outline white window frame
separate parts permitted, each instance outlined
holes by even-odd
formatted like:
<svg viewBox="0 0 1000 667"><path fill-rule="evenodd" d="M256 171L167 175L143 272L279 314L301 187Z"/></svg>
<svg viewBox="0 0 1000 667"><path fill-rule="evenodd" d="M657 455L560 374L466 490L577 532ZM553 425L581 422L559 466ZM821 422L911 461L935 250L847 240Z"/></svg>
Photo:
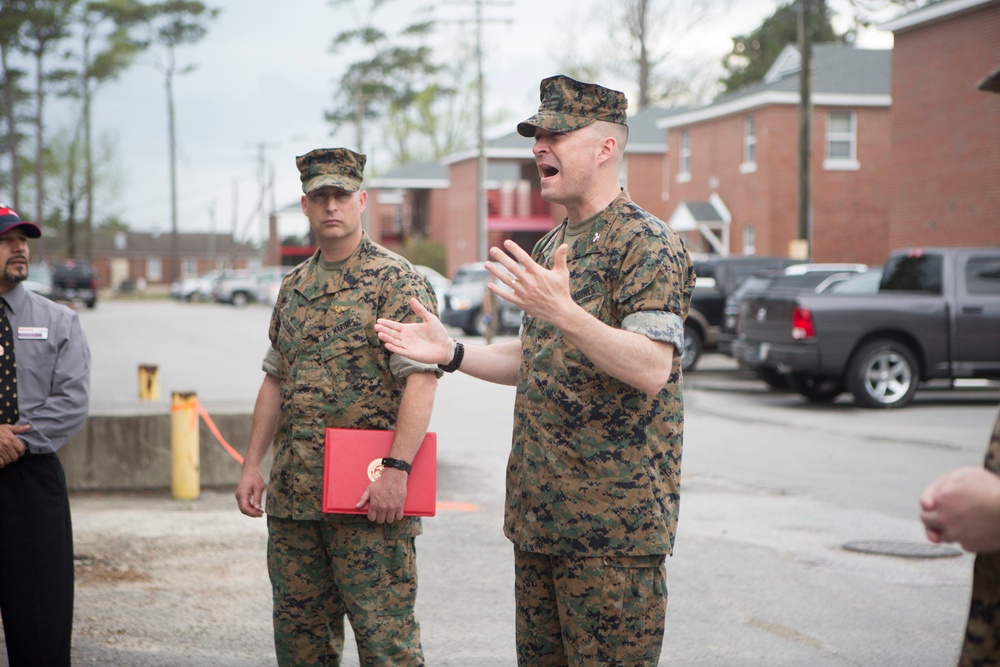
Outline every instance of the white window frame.
<svg viewBox="0 0 1000 667"><path fill-rule="evenodd" d="M823 164L824 169L832 171L848 171L861 169L857 157L857 113L852 110L837 109L828 111L827 116L825 150L825 158ZM845 132L832 130L834 117L847 115L849 122L849 130ZM847 143L849 148L847 156L831 157L831 148L834 143L840 144Z"/></svg>
<svg viewBox="0 0 1000 667"><path fill-rule="evenodd" d="M678 157L678 173L676 179L677 183L685 183L691 180L690 164L692 155L690 134L688 130L682 130L680 134Z"/></svg>
<svg viewBox="0 0 1000 667"><path fill-rule="evenodd" d="M752 224L744 225L742 234L743 238L743 254L747 256L756 255L755 234L755 229Z"/></svg>
<svg viewBox="0 0 1000 667"><path fill-rule="evenodd" d="M743 130L743 160L739 168L739 173L751 173L756 172L757 168L756 159L756 145L757 141L755 117L753 114L749 114L744 117Z"/></svg>
<svg viewBox="0 0 1000 667"><path fill-rule="evenodd" d="M162 259L158 256L147 256L145 264L145 277L148 282L161 282L163 279L163 264Z"/></svg>

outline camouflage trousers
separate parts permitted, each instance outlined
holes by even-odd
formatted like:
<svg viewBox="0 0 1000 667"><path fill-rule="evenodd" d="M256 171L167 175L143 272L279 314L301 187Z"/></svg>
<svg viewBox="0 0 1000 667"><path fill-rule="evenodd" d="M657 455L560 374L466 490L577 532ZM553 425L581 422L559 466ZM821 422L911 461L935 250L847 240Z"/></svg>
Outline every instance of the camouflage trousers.
<svg viewBox="0 0 1000 667"><path fill-rule="evenodd" d="M651 666L657 665L663 641L667 594L664 555L628 557L564 557L525 552L515 548L515 589L517 656L520 667Z"/></svg>
<svg viewBox="0 0 1000 667"><path fill-rule="evenodd" d="M958 665L962 667L986 667L992 665L1000 665L1000 553L980 553L975 558L973 578L973 586L965 637Z"/></svg>
<svg viewBox="0 0 1000 667"><path fill-rule="evenodd" d="M417 585L415 541L413 537L394 538L392 524L285 519L268 516L268 567L272 585L274 638L278 664L282 666L340 666L344 642L344 616L348 618L354 630L361 666L424 666L420 630L414 614Z"/></svg>

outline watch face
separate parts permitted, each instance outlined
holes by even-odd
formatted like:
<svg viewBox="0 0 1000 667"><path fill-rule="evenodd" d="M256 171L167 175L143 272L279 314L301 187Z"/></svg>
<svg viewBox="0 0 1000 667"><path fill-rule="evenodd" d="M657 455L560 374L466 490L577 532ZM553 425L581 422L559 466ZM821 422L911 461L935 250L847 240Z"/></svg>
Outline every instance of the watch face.
<svg viewBox="0 0 1000 667"><path fill-rule="evenodd" d="M380 477L384 469L381 458L377 458L370 463L367 470L368 478L373 482Z"/></svg>

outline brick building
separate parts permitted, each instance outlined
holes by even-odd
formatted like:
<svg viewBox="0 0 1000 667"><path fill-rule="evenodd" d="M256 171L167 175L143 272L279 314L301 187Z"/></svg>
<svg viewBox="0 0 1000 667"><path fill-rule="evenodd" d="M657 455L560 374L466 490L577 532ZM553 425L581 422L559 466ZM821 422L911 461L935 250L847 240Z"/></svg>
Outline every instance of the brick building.
<svg viewBox="0 0 1000 667"><path fill-rule="evenodd" d="M761 83L723 97L704 107L670 113L657 124L667 132L667 175L664 184L670 207L666 218L697 253L791 256L793 243L798 237L799 50L791 44L783 51ZM881 263L887 252L887 182L889 158L890 52L833 45L815 45L813 59L811 133L811 257L817 261Z"/></svg>
<svg viewBox="0 0 1000 667"><path fill-rule="evenodd" d="M171 233L97 230L94 236L92 263L98 275L101 288L120 289L124 283L136 284L140 278L151 288L165 291L171 280L173 255ZM249 245L234 243L230 234L190 233L178 233L179 276L183 278L197 276L218 268L258 268L261 264L258 248ZM32 261L58 262L67 257L64 238L46 231L43 246L32 247Z"/></svg>
<svg viewBox="0 0 1000 667"><path fill-rule="evenodd" d="M1000 96L977 91L976 84L1000 66L1000 0L943 0L881 26L896 34L893 51L818 44L814 46L811 102L811 215L809 255L813 260L881 264L891 250L912 245L1000 245ZM649 109L629 114L630 135L621 180L635 201L682 233L692 251L719 254L798 255L798 166L799 52L792 44L784 50L762 82L694 109ZM444 246L448 276L461 264L478 260L477 153L470 150L439 162L414 164L369 180L369 234L393 249L410 234L436 241ZM487 143L487 246L512 238L526 249L565 217L564 208L541 200L531 141L513 132Z"/></svg>
<svg viewBox="0 0 1000 667"><path fill-rule="evenodd" d="M889 221L889 243L892 248L920 245L973 246L1000 246L1000 95L984 93L976 85L1000 66L1000 0L953 0L921 8L881 27L894 32L892 96L892 144Z"/></svg>

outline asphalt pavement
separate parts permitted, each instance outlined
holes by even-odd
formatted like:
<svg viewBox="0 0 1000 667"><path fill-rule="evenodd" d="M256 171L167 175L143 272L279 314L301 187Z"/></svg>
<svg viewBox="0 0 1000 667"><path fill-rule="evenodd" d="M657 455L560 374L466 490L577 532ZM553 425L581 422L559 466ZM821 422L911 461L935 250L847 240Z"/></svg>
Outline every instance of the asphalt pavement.
<svg viewBox="0 0 1000 667"><path fill-rule="evenodd" d="M847 396L827 406L810 405L795 395L777 392L744 375L725 357L709 354L686 379L686 427L680 524L675 552L668 562L669 607L661 664L692 666L864 666L935 667L955 663L968 603L972 556L955 551L892 555L885 551L919 552L927 546L917 514L917 495L935 476L959 465L980 465L1000 397L997 387L918 393L916 402L900 411L872 411L855 408ZM87 579L78 584L76 663L119 665L274 665L270 641L263 523L239 515L229 489L211 489L197 501L181 502L157 493L114 496L84 493L72 498L79 551L130 576ZM505 466L512 424L513 389L479 382L457 373L440 382L431 428L439 433L439 513L424 521L424 533L417 541L420 584L418 607L428 665L514 665L512 552L501 532ZM267 309L198 304L105 302L81 316L94 353L94 411L109 412L165 409L171 390L196 390L207 409L251 408L261 377L259 362L266 344ZM158 364L164 397L155 403L137 401L136 368L145 362ZM163 619L130 633L134 609ZM219 560L201 572L194 557L216 554ZM882 547L871 554L850 549L860 543ZM358 665L356 654L349 652L344 665Z"/></svg>

